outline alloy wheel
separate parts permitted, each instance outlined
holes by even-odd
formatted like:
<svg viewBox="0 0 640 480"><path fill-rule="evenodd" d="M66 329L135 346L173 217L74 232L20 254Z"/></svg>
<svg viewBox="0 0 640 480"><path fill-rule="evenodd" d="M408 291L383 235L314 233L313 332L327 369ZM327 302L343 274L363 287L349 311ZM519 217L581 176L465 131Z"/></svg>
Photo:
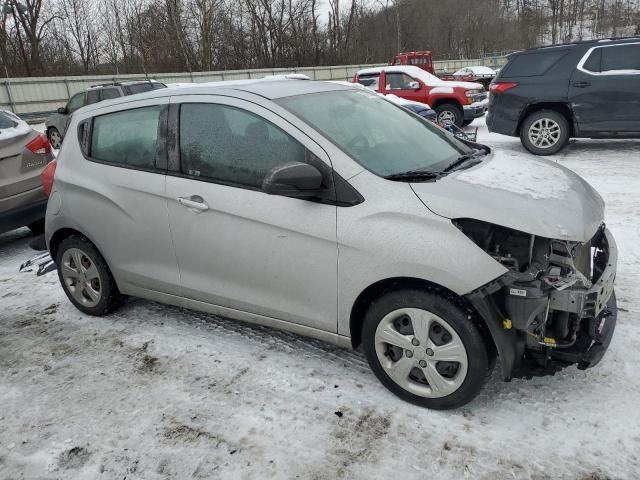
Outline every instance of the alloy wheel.
<svg viewBox="0 0 640 480"><path fill-rule="evenodd" d="M54 128L49 131L49 139L51 146L55 149L59 149L61 146L62 141L62 137L60 133L57 129Z"/></svg>
<svg viewBox="0 0 640 480"><path fill-rule="evenodd" d="M102 284L99 272L94 262L88 255L78 248L70 248L63 253L62 258L61 273L66 286L68 290L76 301L87 307L93 307L98 304L102 296Z"/></svg>
<svg viewBox="0 0 640 480"><path fill-rule="evenodd" d="M438 123L443 126L447 127L453 125L451 124L455 124L456 118L456 116L454 112L449 110L444 110L438 114Z"/></svg>
<svg viewBox="0 0 640 480"><path fill-rule="evenodd" d="M561 137L561 128L559 124L550 118L542 118L537 120L529 126L528 136L530 143L536 147L543 149L551 148L557 144Z"/></svg>
<svg viewBox="0 0 640 480"><path fill-rule="evenodd" d="M394 382L407 391L426 398L440 398L451 394L460 388L466 377L468 366L468 358L466 349L460 337L452 327L440 317L426 310L411 308L403 308L391 312L380 321L375 331L375 351L379 362L385 372Z"/></svg>

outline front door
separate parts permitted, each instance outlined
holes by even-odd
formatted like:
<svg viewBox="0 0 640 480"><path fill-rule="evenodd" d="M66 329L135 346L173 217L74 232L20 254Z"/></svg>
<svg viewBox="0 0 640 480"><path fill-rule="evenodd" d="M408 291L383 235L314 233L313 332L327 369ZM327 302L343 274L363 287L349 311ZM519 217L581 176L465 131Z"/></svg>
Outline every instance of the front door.
<svg viewBox="0 0 640 480"><path fill-rule="evenodd" d="M425 87L422 83L405 73L397 72L385 72L385 87L384 94L393 94L399 97L416 102L425 103L427 98Z"/></svg>
<svg viewBox="0 0 640 480"><path fill-rule="evenodd" d="M253 103L228 97L204 96L183 96L172 99L174 109L179 109L178 143L175 150L180 164L173 176L167 176L170 223L185 297L237 310L288 321L336 333L337 284L336 206L263 193L261 189L263 178L273 167L293 161L323 161L329 166L329 160L324 151L279 116Z"/></svg>
<svg viewBox="0 0 640 480"><path fill-rule="evenodd" d="M623 136L634 133L640 134L640 43L597 47L592 49L580 63L572 76L569 91L569 97L575 114L579 129L582 134L606 132L614 132Z"/></svg>

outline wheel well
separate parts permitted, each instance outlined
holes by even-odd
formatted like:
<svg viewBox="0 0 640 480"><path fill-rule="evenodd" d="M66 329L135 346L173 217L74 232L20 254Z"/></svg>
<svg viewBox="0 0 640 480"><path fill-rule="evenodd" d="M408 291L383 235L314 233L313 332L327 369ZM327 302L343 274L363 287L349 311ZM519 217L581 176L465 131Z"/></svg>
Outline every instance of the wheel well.
<svg viewBox="0 0 640 480"><path fill-rule="evenodd" d="M51 238L49 242L49 249L51 257L55 260L57 253L58 248L60 244L63 240L72 236L77 236L87 238L82 233L76 230L69 228L64 228L55 232Z"/></svg>
<svg viewBox="0 0 640 480"><path fill-rule="evenodd" d="M497 349L492 336L484 320L468 301L454 292L438 284L421 279L408 277L396 277L379 281L366 288L357 298L352 308L350 318L350 332L352 347L356 348L361 344L362 329L365 315L370 305L383 295L390 292L408 289L420 289L439 294L469 313L469 317L478 327L490 357L495 359L497 355Z"/></svg>
<svg viewBox="0 0 640 480"><path fill-rule="evenodd" d="M527 117L531 114L541 110L551 110L561 114L566 118L570 129L570 136L573 136L574 132L573 112L571 110L568 105L560 103L536 103L528 106L523 112L518 123L517 134L520 135L522 125Z"/></svg>
<svg viewBox="0 0 640 480"><path fill-rule="evenodd" d="M452 104L456 106L462 110L462 107L460 103L456 100L452 98L442 98L437 100L430 106L434 109L435 109L442 105L447 104Z"/></svg>

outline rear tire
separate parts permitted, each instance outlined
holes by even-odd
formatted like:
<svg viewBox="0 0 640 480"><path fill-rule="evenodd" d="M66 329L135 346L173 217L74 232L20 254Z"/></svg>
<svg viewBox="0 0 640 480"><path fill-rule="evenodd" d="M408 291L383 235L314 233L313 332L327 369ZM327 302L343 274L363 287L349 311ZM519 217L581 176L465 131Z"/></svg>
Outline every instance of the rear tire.
<svg viewBox="0 0 640 480"><path fill-rule="evenodd" d="M362 345L369 364L375 375L389 390L402 399L414 404L431 409L451 409L467 404L479 393L486 379L489 363L487 348L478 329L461 308L437 293L420 290L402 290L385 294L371 305L365 316L362 334Z"/></svg>
<svg viewBox="0 0 640 480"><path fill-rule="evenodd" d="M61 241L56 254L56 263L60 282L68 298L80 311L93 316L103 316L114 310L122 304L123 298L118 289L114 279L104 259L92 243L84 237L72 236Z"/></svg>
<svg viewBox="0 0 640 480"><path fill-rule="evenodd" d="M464 114L462 109L459 105L452 103L444 103L435 108L437 115L437 121L440 125L447 126L454 123L457 127L462 127L464 120Z"/></svg>
<svg viewBox="0 0 640 480"><path fill-rule="evenodd" d="M570 138L570 131L569 124L565 116L553 110L540 110L527 116L523 122L520 131L521 144L530 152L534 154L543 156L556 154L566 146Z"/></svg>

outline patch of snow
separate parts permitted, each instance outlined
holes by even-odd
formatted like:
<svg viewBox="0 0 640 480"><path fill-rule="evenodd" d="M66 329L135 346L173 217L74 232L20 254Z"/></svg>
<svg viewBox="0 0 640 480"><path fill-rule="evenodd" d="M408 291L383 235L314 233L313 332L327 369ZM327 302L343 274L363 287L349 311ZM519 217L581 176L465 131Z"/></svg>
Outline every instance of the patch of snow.
<svg viewBox="0 0 640 480"><path fill-rule="evenodd" d="M465 67L457 71L452 75L463 75L467 74L469 70L476 75L494 75L496 74L495 70L485 66L473 66L469 67Z"/></svg>
<svg viewBox="0 0 640 480"><path fill-rule="evenodd" d="M16 124L14 127L0 129L0 141L22 136L26 135L31 131L31 127L12 112L5 110L0 110L0 111L11 118ZM9 123L10 126L13 123Z"/></svg>
<svg viewBox="0 0 640 480"><path fill-rule="evenodd" d="M530 196L535 199L550 198L565 198L566 194L571 187L568 177L550 162L543 159L534 157L524 159L512 152L505 152L496 148L490 161L485 161L477 167L462 171L456 178L461 181Z"/></svg>

